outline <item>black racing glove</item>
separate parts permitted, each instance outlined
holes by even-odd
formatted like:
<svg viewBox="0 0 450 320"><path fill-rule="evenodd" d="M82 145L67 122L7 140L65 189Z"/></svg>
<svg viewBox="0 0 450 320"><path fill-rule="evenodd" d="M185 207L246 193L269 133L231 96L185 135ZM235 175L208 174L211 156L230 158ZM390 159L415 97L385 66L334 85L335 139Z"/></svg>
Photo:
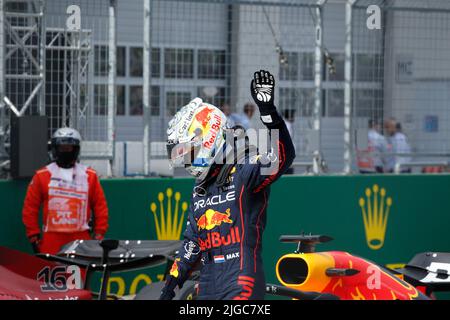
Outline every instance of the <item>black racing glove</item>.
<svg viewBox="0 0 450 320"><path fill-rule="evenodd" d="M277 124L281 119L276 110L274 104L275 84L275 80L273 76L270 72L263 70L254 73L254 78L251 82L251 94L253 98L259 109L261 116L261 120L267 125L272 126Z"/></svg>
<svg viewBox="0 0 450 320"><path fill-rule="evenodd" d="M161 296L160 294L159 300L171 300L175 297L175 293L172 289L172 291L168 290L165 288L161 291Z"/></svg>
<svg viewBox="0 0 450 320"><path fill-rule="evenodd" d="M159 298L159 300L172 300L175 296L174 288L175 289L177 285L177 279L169 275L167 278L166 283L164 287L161 292L161 294Z"/></svg>
<svg viewBox="0 0 450 320"><path fill-rule="evenodd" d="M32 249L35 254L40 253L39 247L40 241L40 234L37 234L29 237L29 241L32 247Z"/></svg>

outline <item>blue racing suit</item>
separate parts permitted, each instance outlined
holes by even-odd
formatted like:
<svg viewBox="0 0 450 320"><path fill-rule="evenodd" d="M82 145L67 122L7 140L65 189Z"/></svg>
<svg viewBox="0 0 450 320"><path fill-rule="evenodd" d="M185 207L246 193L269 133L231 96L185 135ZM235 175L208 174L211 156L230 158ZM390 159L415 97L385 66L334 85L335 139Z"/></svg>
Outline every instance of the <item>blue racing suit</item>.
<svg viewBox="0 0 450 320"><path fill-rule="evenodd" d="M283 174L291 165L295 156L294 146L284 121L274 107L269 114L271 119L270 123L265 123L270 131L279 129L279 141L272 141L273 148L272 153L247 157L245 162L233 165L222 185L215 183L221 167L212 168L208 182L195 186L182 247L171 269L163 292L172 292L176 285L181 285L188 277L195 264L199 263L201 268L198 291L198 299L263 299L265 294L265 279L262 258L262 237L266 222L266 216L271 184ZM277 158L278 164L269 175L261 175L265 156L270 162Z"/></svg>

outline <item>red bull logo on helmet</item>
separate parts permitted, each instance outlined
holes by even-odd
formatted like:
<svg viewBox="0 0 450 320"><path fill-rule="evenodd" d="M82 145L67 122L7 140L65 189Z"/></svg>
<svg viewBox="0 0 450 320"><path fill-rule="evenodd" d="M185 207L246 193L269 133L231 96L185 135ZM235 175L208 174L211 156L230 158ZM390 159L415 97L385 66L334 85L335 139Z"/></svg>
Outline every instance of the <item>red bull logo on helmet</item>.
<svg viewBox="0 0 450 320"><path fill-rule="evenodd" d="M215 114L214 117L215 122L211 124L210 134L207 139L204 143L204 147L208 148L208 149L212 148L219 132L220 131L222 119L221 118L219 115Z"/></svg>
<svg viewBox="0 0 450 320"><path fill-rule="evenodd" d="M197 221L197 226L199 231L202 230L211 230L218 226L219 226L223 223L227 223L229 224L233 223L233 221L230 217L230 208L229 208L223 213L219 212L212 209L208 209Z"/></svg>
<svg viewBox="0 0 450 320"><path fill-rule="evenodd" d="M203 147L207 149L211 149L213 148L219 133L222 126L222 119L220 115L215 112L215 108L206 106L204 106L202 110L197 113L194 118L194 121L191 125L189 131L191 133L195 132L196 130L200 130L201 134L204 138Z"/></svg>
<svg viewBox="0 0 450 320"><path fill-rule="evenodd" d="M201 111L196 114L195 119L200 123L204 130L205 129L206 129L210 120L210 116L211 112L213 112L214 109L212 108L204 107L202 111Z"/></svg>

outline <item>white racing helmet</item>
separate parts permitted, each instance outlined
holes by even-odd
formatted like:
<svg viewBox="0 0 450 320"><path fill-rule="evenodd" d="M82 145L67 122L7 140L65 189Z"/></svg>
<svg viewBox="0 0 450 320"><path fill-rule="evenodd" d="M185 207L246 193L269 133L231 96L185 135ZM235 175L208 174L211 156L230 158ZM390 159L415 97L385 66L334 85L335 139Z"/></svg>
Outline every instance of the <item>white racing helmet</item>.
<svg viewBox="0 0 450 320"><path fill-rule="evenodd" d="M169 122L167 132L168 137L167 148L169 159L172 166L184 166L188 172L199 180L203 180L207 175L211 166L214 162L214 157L221 153L225 143L226 116L216 107L210 104L204 102L199 98L195 98L179 110Z"/></svg>
<svg viewBox="0 0 450 320"><path fill-rule="evenodd" d="M51 149L53 158L59 166L65 168L69 168L73 166L77 160L80 152L81 138L80 134L76 129L66 127L57 129L52 136L51 141ZM68 150L60 148L62 146L71 146Z"/></svg>

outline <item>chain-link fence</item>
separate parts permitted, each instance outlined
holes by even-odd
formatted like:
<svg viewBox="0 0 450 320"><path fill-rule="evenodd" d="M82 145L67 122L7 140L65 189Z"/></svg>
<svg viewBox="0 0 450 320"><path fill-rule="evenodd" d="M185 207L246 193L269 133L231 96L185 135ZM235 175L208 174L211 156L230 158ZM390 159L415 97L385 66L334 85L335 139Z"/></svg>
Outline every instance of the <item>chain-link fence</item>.
<svg viewBox="0 0 450 320"><path fill-rule="evenodd" d="M250 97L249 84L255 70L269 69L277 78L276 104L288 123L296 147L295 174L307 171L336 173L421 170L425 168L446 166L450 153L448 125L449 81L450 5L449 1L353 0L334 1L318 0L74 0L0 0L0 42L6 44L0 47L0 158L8 160L10 116L39 114L49 116L49 135L59 126L72 126L80 130L85 141L81 155L86 159L108 159L113 161L113 173L117 175L162 173L171 174L166 168L165 133L168 120L181 107L197 96L220 107L234 123L260 128L259 114ZM95 168L111 175L104 162Z"/></svg>
<svg viewBox="0 0 450 320"><path fill-rule="evenodd" d="M44 55L40 45L43 41L44 36L42 32L43 26L43 15L44 5L42 1L28 2L18 2L0 1L0 8L0 77L0 129L1 141L0 154L3 159L9 159L10 121L11 114L17 116L28 114L38 114L42 109L44 105L43 97L44 77L43 73Z"/></svg>
<svg viewBox="0 0 450 320"><path fill-rule="evenodd" d="M313 153L319 151L318 131L320 124L321 99L320 94L322 63L322 52L321 6L314 1L162 1L152 0L148 3L151 52L149 49L150 96L148 111L150 115L149 127L150 139L155 147L160 146L161 150L149 147L150 159L165 155L163 143L154 143L166 140L165 131L167 122L180 107L196 96L221 108L233 124L240 124L246 127L260 127L259 115L250 95L249 84L254 72L263 69L270 70L277 78L276 104L289 124L299 156L296 165L313 167Z"/></svg>
<svg viewBox="0 0 450 320"><path fill-rule="evenodd" d="M0 111L2 158L9 158L9 126L11 117L34 115L44 115L48 117L48 137L58 128L67 126L77 128L83 137L82 158L113 158L112 126L113 110L107 88L109 71L108 58L100 65L95 65L94 60L101 51L97 47L105 45L107 50L110 39L110 23L109 1L90 1L86 0L74 1L31 0L23 1L1 0L0 4L1 20L0 26L1 42L5 44L0 53L3 68L2 77Z"/></svg>
<svg viewBox="0 0 450 320"><path fill-rule="evenodd" d="M369 171L381 165L385 171L418 171L447 166L450 153L450 133L449 129L450 109L449 83L450 77L450 2L446 1L397 0L379 1L359 0L354 3L352 9L352 45L351 49L352 65L352 133L354 170ZM377 16L379 12L381 26L377 26Z"/></svg>

